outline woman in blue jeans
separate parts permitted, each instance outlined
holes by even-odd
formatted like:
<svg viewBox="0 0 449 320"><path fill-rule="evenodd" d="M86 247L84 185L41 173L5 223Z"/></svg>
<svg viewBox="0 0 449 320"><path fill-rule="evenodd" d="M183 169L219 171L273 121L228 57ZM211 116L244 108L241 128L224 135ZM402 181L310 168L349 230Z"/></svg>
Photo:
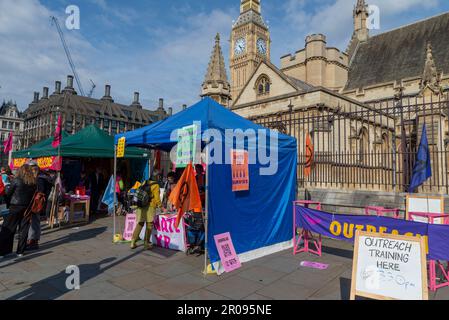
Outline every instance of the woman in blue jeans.
<svg viewBox="0 0 449 320"><path fill-rule="evenodd" d="M26 247L30 222L30 216L24 216L34 196L36 189L36 178L30 166L29 165L25 165L20 168L17 176L6 189L6 193L5 198L10 211L2 226L0 234L0 259L13 252L14 236L18 227L19 237L18 246L16 251L18 256L22 256Z"/></svg>
<svg viewBox="0 0 449 320"><path fill-rule="evenodd" d="M204 221L202 213L191 213L187 219L187 225L188 223L187 232L187 237L189 246L187 254L192 254L196 253L200 255L200 254L204 253L205 234Z"/></svg>

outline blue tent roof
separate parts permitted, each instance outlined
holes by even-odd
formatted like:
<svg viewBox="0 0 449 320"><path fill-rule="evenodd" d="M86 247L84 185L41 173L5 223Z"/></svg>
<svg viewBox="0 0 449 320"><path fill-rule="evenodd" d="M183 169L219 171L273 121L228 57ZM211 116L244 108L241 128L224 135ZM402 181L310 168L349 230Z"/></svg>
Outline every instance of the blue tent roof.
<svg viewBox="0 0 449 320"><path fill-rule="evenodd" d="M126 137L126 145L160 149L168 151L176 144L176 130L191 125L195 122L200 122L202 135L207 129L216 129L224 138L226 129L240 130L244 131L251 129L258 132L262 130L264 134L246 139L244 146L247 151L254 150L253 146L257 145L258 161L249 164L249 172L250 190L242 192L232 192L232 176L231 165L214 163L208 165L209 173L209 186L207 193L209 200L208 241L208 251L211 262L216 262L220 260L213 236L223 233L230 232L236 251L239 255L251 252L251 257L257 249L256 257L261 254L272 253L279 244L291 242L293 226L292 207L296 195L297 143L295 138L268 129L258 125L236 114L220 105L210 98L205 98L193 106L164 120L146 127L128 133L116 135L115 141L124 136ZM223 138L226 143L219 145L223 155L230 154L230 149L241 148ZM274 150L276 157L272 163L264 163L259 157L260 152L264 153L270 150L266 155L271 154ZM261 175L261 169L273 164L276 166L276 171L269 175ZM271 146L272 142L265 142L260 139L265 134L270 138L277 135L277 145ZM264 150L263 145L269 145Z"/></svg>
<svg viewBox="0 0 449 320"><path fill-rule="evenodd" d="M245 130L249 129L260 130L268 130L266 128L256 124L238 115L219 104L213 99L206 97L191 107L168 118L150 125L130 132L115 135L115 144L121 136L126 138L126 146L134 146L158 149L169 150L177 143L171 139L172 133L181 128L191 125L195 122L201 122L201 133L209 129L216 129L223 133L227 129L240 129ZM281 144L289 144L296 149L296 138L279 133L278 138Z"/></svg>

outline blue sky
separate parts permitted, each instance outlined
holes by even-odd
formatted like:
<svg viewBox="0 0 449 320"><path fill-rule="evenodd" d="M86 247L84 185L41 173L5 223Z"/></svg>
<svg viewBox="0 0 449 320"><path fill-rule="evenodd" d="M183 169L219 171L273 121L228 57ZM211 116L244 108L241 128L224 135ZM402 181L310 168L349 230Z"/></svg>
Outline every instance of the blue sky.
<svg viewBox="0 0 449 320"><path fill-rule="evenodd" d="M105 83L112 85L112 95L117 102L131 104L134 91L140 91L142 104L151 109L156 107L159 98L164 98L167 106L171 106L177 111L183 103L193 104L198 98L217 31L222 34L222 44L226 62L228 67L229 45L228 41L232 23L239 15L239 0L49 0L0 0L0 99L15 99L22 111L32 99L34 91L42 91L42 86L49 86L52 93L55 80L61 80L65 84L66 75L71 73L55 28L50 25L49 16L55 14L63 24L66 16L64 11L68 5L76 5L80 8L81 30L64 31L86 93L90 88L90 78L98 85L93 97L102 97ZM263 16L270 26L272 42L272 62L278 66L280 56L303 48L305 35L315 33L325 33L329 45L345 50L352 33L352 8L357 0L262 0ZM449 10L449 3L445 0L372 0L367 3L379 6L381 17L381 29L373 33L383 32Z"/></svg>

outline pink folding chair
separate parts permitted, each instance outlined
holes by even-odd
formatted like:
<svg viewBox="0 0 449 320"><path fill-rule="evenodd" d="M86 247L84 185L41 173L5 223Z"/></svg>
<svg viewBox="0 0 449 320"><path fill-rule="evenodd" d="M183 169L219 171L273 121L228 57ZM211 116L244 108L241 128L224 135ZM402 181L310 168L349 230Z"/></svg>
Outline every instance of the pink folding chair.
<svg viewBox="0 0 449 320"><path fill-rule="evenodd" d="M449 286L449 264L446 260L446 267L442 261L436 260L429 260L427 263L428 267L429 279L429 289L434 292L443 287ZM409 220L414 221L432 224L449 224L449 214L432 213L424 212L409 212ZM442 277L437 277L437 270L440 270Z"/></svg>
<svg viewBox="0 0 449 320"><path fill-rule="evenodd" d="M311 205L316 205L316 210L321 210L321 203L314 201L306 201L303 200L299 201L295 201L293 205L293 254L295 255L299 253L304 252L315 254L321 257L322 255L322 236L318 234L318 239L313 235L311 231L304 229L300 230L298 240L297 238L296 217L295 212L295 208L297 205L301 205L307 208ZM305 245L301 248L301 242Z"/></svg>

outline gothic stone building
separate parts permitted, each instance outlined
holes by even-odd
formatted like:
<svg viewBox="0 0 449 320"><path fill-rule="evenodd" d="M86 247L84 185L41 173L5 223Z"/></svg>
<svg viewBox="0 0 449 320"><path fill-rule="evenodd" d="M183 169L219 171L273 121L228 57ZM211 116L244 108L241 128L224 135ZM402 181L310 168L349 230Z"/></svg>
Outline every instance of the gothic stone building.
<svg viewBox="0 0 449 320"><path fill-rule="evenodd" d="M231 30L230 75L230 98L230 108L235 112L255 122L295 136L298 141L298 184L301 198L306 193L325 203L351 204L355 207L378 204L404 207L403 200L408 188L422 129L426 123L432 162L433 176L418 191L422 193L447 195L449 191L449 97L449 12L371 37L367 27L368 7L364 0L357 0L353 13L354 27L352 38L345 51L327 45L326 35L313 34L305 38L305 47L292 54L281 57L280 68L271 63L270 48L272 43L269 30L261 14L261 0L241 0L241 13ZM310 176L304 176L305 154L305 138L311 136L315 151L314 167ZM224 82L222 75L215 74L215 78Z"/></svg>
<svg viewBox="0 0 449 320"><path fill-rule="evenodd" d="M22 115L19 111L17 106L15 102L10 101L6 102L4 100L0 108L0 140L2 147L4 142L8 137L10 132L13 132L13 151L20 150L22 145L22 136L23 132L24 122ZM8 160L8 155L4 154L2 149L0 158L1 166L7 166Z"/></svg>
<svg viewBox="0 0 449 320"><path fill-rule="evenodd" d="M125 105L114 102L111 96L111 89L110 85L105 85L105 95L100 99L95 99L78 95L73 86L73 77L68 75L67 82L67 86L61 91L61 82L56 81L55 86L55 91L49 96L47 86L43 90L43 96L39 100L39 92L34 92L34 100L24 112L25 123L24 124L24 148L51 136L56 128L58 115L60 112L64 128L69 134L74 134L86 126L91 124L95 124L111 135L127 131L134 130L165 118L172 113L172 108L168 108L168 113L165 111L163 99L159 99L159 107L154 111L147 110L139 103L139 93L135 91L133 102L129 105Z"/></svg>

